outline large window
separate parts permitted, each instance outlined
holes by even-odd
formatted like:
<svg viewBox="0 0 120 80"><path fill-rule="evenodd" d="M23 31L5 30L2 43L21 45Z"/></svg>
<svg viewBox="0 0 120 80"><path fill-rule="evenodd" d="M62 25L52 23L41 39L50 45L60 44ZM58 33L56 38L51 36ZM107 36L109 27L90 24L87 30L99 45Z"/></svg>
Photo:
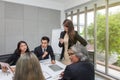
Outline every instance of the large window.
<svg viewBox="0 0 120 80"><path fill-rule="evenodd" d="M80 14L79 17L79 31L81 32L79 32L82 37L84 37L84 32L85 20L85 14L83 13L84 14Z"/></svg>
<svg viewBox="0 0 120 80"><path fill-rule="evenodd" d="M68 17L66 18L71 20L71 16Z"/></svg>
<svg viewBox="0 0 120 80"><path fill-rule="evenodd" d="M96 43L97 41L97 46L96 59L96 65L97 63L96 68L100 71L105 72L105 59L106 61L105 57L105 53L106 53L105 49L106 45L105 46L106 42L105 38L106 39L105 37L106 31L105 32L106 28L106 22L105 13L105 9L100 9L102 10L98 10L96 16L97 14L96 18L97 18L96 24L97 22L97 34L96 32L97 36L97 40Z"/></svg>
<svg viewBox="0 0 120 80"><path fill-rule="evenodd" d="M120 76L116 76L119 75L120 75L120 6L116 6L109 8L109 53L108 62L109 64L108 67L109 65L108 74L119 78L120 80Z"/></svg>
<svg viewBox="0 0 120 80"><path fill-rule="evenodd" d="M68 18L72 17L73 22L75 27L75 30L78 30L80 35L83 37L85 36L85 31L87 31L86 34L87 40L89 44L89 49L93 51L95 56L94 60L95 62L95 68L96 70L111 76L115 78L120 79L120 46L120 2L115 3L111 1L109 5L108 3L108 7L107 9L107 4L106 5L105 2L100 6L99 2L98 4L98 8L97 5L95 9L95 7L87 10L87 15L85 15L86 10L82 11L83 12L79 12L73 13L77 15L70 14L72 15L66 18ZM88 6L88 5L86 6L86 4L84 8L82 6L82 9L85 9L85 7L89 7ZM107 3L107 0L106 1L106 3ZM108 13L107 12L108 9ZM96 10L96 14L95 12ZM78 25L78 29L77 27ZM80 16L77 16L78 15ZM97 20L94 20L95 19ZM80 21L77 21L78 20ZM85 22L86 21L88 22Z"/></svg>
<svg viewBox="0 0 120 80"><path fill-rule="evenodd" d="M90 51L94 51L94 30L93 32L94 28L93 30L94 26L93 28L94 22L94 12L92 11L90 12L88 12L87 15L87 40L89 44L88 47L89 52ZM89 35L90 34L92 35Z"/></svg>
<svg viewBox="0 0 120 80"><path fill-rule="evenodd" d="M77 32L77 15L74 15L73 18L73 22L74 28Z"/></svg>

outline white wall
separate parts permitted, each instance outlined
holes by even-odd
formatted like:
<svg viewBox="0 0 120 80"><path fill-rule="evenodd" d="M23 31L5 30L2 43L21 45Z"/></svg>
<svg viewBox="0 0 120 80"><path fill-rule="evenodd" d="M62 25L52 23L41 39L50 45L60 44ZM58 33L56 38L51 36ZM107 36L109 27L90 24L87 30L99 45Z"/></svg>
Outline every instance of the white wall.
<svg viewBox="0 0 120 80"><path fill-rule="evenodd" d="M37 46L40 44L40 40L42 36L48 36L50 39L51 41L52 34L52 30L56 28L60 28L60 14L61 14L60 10L49 9L45 8L38 7L25 5L21 4L12 3L10 2L0 1L0 55L9 54L14 52L14 48L15 49L18 42L18 41L23 40L27 42L29 46L30 50L32 50Z"/></svg>

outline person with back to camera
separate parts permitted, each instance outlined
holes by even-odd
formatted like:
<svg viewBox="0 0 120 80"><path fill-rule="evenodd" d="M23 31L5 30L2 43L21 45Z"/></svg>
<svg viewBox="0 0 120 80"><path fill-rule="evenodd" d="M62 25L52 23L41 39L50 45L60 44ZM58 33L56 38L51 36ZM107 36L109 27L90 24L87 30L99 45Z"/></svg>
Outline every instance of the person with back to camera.
<svg viewBox="0 0 120 80"><path fill-rule="evenodd" d="M26 52L30 52L29 49L29 48L26 42L24 41L19 41L17 45L17 47L13 54L10 56L6 62L7 63L9 63L11 65L16 65L16 63L20 56L24 55Z"/></svg>
<svg viewBox="0 0 120 80"><path fill-rule="evenodd" d="M54 64L55 64L55 56L52 48L49 44L49 38L47 36L43 36L41 39L41 45L35 48L34 51L35 55L37 56L39 60L42 60L49 59L49 54L51 57L51 63Z"/></svg>
<svg viewBox="0 0 120 80"><path fill-rule="evenodd" d="M60 57L60 62L64 57L63 63L66 64L70 64L69 56L68 55L67 50L73 45L77 43L78 40L83 46L86 46L87 45L87 41L80 36L77 32L77 31L74 30L74 26L72 21L68 19L65 19L63 23L64 29L65 30L61 32L59 42L59 47L62 47L62 51Z"/></svg>
<svg viewBox="0 0 120 80"><path fill-rule="evenodd" d="M42 72L40 64L38 58L35 56L36 55L30 52L28 52L24 55L22 56L24 57L20 57L16 65L15 76L14 74L13 80L45 80L45 79Z"/></svg>
<svg viewBox="0 0 120 80"><path fill-rule="evenodd" d="M63 77L59 80L94 80L94 66L90 61L89 63L89 58L87 54L87 51L85 47L81 45L82 46L77 46L75 45L71 47L68 51L69 57L72 63L69 65L67 65L64 71L64 72L61 73L61 77Z"/></svg>

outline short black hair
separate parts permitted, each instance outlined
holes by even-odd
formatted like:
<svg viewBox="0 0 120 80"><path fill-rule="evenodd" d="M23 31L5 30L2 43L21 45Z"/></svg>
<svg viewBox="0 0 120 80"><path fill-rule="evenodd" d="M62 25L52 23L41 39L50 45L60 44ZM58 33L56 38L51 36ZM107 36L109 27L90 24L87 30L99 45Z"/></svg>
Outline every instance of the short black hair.
<svg viewBox="0 0 120 80"><path fill-rule="evenodd" d="M47 36L43 36L41 39L41 42L43 40L47 40L48 44L50 40L49 39Z"/></svg>

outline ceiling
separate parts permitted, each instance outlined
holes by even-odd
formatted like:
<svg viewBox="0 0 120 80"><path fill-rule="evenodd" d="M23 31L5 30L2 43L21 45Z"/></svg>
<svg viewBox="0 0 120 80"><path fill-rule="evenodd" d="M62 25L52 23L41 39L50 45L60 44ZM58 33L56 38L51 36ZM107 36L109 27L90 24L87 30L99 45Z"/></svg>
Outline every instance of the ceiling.
<svg viewBox="0 0 120 80"><path fill-rule="evenodd" d="M65 10L73 7L76 6L80 5L89 1L92 1L90 0L2 0L5 1L12 2L16 3L25 4L36 6L47 8L55 9L60 10Z"/></svg>
<svg viewBox="0 0 120 80"><path fill-rule="evenodd" d="M49 0L52 1L60 3L65 3L66 0ZM72 0L67 0L68 2Z"/></svg>
<svg viewBox="0 0 120 80"><path fill-rule="evenodd" d="M89 1L91 0L46 0L44 1L49 1L58 3L65 4L74 3L79 1L80 3ZM40 1L42 0L38 0Z"/></svg>
<svg viewBox="0 0 120 80"><path fill-rule="evenodd" d="M83 4L89 1L93 1L91 0L43 0L45 1L49 1L53 3L61 4L61 7L65 6L64 7L64 9L68 9L74 7L75 6L79 6L77 5ZM40 1L42 0L38 0Z"/></svg>

